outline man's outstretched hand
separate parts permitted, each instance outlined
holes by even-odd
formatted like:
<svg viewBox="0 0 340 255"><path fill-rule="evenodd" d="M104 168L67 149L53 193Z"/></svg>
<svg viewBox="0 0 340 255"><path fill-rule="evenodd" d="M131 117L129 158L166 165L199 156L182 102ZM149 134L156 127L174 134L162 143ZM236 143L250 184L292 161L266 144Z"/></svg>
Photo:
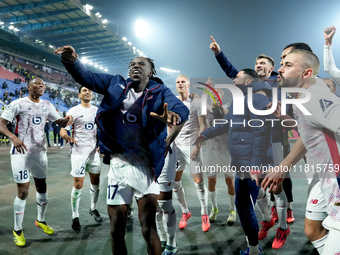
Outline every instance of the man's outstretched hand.
<svg viewBox="0 0 340 255"><path fill-rule="evenodd" d="M61 47L59 47L53 51L55 52L53 53L61 55L63 59L68 61L71 62L75 62L78 57L78 54L76 54L75 50L72 46L68 45Z"/></svg>
<svg viewBox="0 0 340 255"><path fill-rule="evenodd" d="M216 54L220 52L221 51L220 47L216 41L215 40L213 36L210 36L210 37L212 41L212 43L210 45L210 49Z"/></svg>
<svg viewBox="0 0 340 255"><path fill-rule="evenodd" d="M165 103L163 109L163 114L161 115L159 115L153 112L150 113L150 116L163 122L163 123L170 124L175 125L173 126L180 124L181 118L180 120L180 116L176 113L171 111L168 111L168 105L169 104Z"/></svg>

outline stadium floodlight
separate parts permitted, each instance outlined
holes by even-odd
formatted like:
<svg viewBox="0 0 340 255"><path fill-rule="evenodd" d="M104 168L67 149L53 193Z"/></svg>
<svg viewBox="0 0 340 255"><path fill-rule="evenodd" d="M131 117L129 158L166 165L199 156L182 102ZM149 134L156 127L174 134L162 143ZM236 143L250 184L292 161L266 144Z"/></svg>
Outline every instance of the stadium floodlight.
<svg viewBox="0 0 340 255"><path fill-rule="evenodd" d="M89 65L93 65L95 64L91 61L89 61Z"/></svg>
<svg viewBox="0 0 340 255"><path fill-rule="evenodd" d="M135 24L135 32L137 37L140 38L146 37L147 34L149 29L148 26L148 24L143 20L137 20Z"/></svg>
<svg viewBox="0 0 340 255"><path fill-rule="evenodd" d="M171 68L160 67L160 70L165 72L168 73L180 73L180 71L179 70L169 69Z"/></svg>
<svg viewBox="0 0 340 255"><path fill-rule="evenodd" d="M81 57L80 61L85 64L89 62L89 60L85 57Z"/></svg>
<svg viewBox="0 0 340 255"><path fill-rule="evenodd" d="M127 42L129 43L127 44L131 46L133 44L131 42Z"/></svg>
<svg viewBox="0 0 340 255"><path fill-rule="evenodd" d="M107 19L103 19L102 22L102 24L107 24L108 22L108 20Z"/></svg>
<svg viewBox="0 0 340 255"><path fill-rule="evenodd" d="M125 42L128 40L126 39L128 38L124 37L121 39Z"/></svg>
<svg viewBox="0 0 340 255"><path fill-rule="evenodd" d="M106 72L108 72L108 69L106 68L103 70Z"/></svg>
<svg viewBox="0 0 340 255"><path fill-rule="evenodd" d="M85 7L86 9L91 10L93 9L93 6L92 5L86 4Z"/></svg>
<svg viewBox="0 0 340 255"><path fill-rule="evenodd" d="M0 21L0 25L3 25L5 23L2 21Z"/></svg>
<svg viewBox="0 0 340 255"><path fill-rule="evenodd" d="M144 53L140 51L139 54L141 56L145 55L144 54Z"/></svg>
<svg viewBox="0 0 340 255"><path fill-rule="evenodd" d="M96 16L99 18L103 17L102 16L98 11L95 15Z"/></svg>
<svg viewBox="0 0 340 255"><path fill-rule="evenodd" d="M10 25L8 28L11 30L14 29L14 26Z"/></svg>
<svg viewBox="0 0 340 255"><path fill-rule="evenodd" d="M97 68L100 66L97 64L93 65Z"/></svg>

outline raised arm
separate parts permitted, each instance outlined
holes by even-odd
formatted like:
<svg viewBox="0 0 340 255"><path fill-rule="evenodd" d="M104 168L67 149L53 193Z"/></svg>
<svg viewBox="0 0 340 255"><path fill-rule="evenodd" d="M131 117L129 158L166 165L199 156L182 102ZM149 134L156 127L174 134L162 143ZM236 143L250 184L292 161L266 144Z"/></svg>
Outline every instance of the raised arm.
<svg viewBox="0 0 340 255"><path fill-rule="evenodd" d="M325 29L324 32L325 43L324 48L324 71L328 73L337 83L340 83L340 71L336 66L332 52L332 42L336 29L334 26Z"/></svg>
<svg viewBox="0 0 340 255"><path fill-rule="evenodd" d="M122 78L123 77L106 74L93 73L86 68L81 62L78 57L78 55L73 47L68 45L57 48L53 53L61 55L62 64L64 65L69 74L73 77L75 81L93 91L102 94L106 94L107 90L110 85L112 80L114 80L115 83L124 82ZM114 78L119 78L115 80Z"/></svg>
<svg viewBox="0 0 340 255"><path fill-rule="evenodd" d="M238 73L239 71L234 67L221 50L220 47L212 35L211 37L212 43L210 44L210 48L215 54L216 59L220 65L222 69L226 74L229 78L234 79Z"/></svg>

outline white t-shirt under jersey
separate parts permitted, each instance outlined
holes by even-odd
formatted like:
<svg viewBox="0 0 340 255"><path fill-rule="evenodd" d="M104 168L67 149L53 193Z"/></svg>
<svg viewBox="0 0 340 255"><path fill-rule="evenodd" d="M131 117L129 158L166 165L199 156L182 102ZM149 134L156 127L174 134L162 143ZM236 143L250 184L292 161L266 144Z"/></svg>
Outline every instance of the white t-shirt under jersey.
<svg viewBox="0 0 340 255"><path fill-rule="evenodd" d="M328 88L320 79L316 79L317 83L307 89L311 94L311 99L303 105L312 115L305 115L293 104L294 114L297 118L298 127L303 143L307 150L309 155L307 163L309 171L313 169L319 176L322 192L328 205L327 211L330 217L335 221L340 222L340 189L336 177L340 173L335 170L339 170L340 160L340 123L339 119L340 113L340 103L338 97L332 93Z"/></svg>
<svg viewBox="0 0 340 255"><path fill-rule="evenodd" d="M72 154L77 155L82 155L86 156L92 154L96 152L97 142L97 127L95 123L95 119L98 108L92 105L88 108L84 107L81 105L77 105L77 106L70 108L66 115L72 115L74 120L73 125L73 137L77 143L73 145L72 150Z"/></svg>
<svg viewBox="0 0 340 255"><path fill-rule="evenodd" d="M47 119L53 122L61 118L53 105L49 102L41 99L37 104L26 97L25 98L21 98L14 101L9 104L5 109L1 116L3 118L11 122L16 118L17 122L15 131L19 139L22 140L27 147L27 153L47 152L46 145L44 127ZM13 147L12 143L11 154L21 154Z"/></svg>

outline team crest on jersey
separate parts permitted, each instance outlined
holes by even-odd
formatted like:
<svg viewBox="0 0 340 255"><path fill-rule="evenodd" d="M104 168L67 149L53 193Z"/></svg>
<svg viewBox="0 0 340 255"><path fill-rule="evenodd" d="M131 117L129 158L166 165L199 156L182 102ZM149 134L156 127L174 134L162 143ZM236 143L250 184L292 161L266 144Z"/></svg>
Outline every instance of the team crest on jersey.
<svg viewBox="0 0 340 255"><path fill-rule="evenodd" d="M46 106L43 106L42 109L43 112L47 112L47 110L48 110Z"/></svg>
<svg viewBox="0 0 340 255"><path fill-rule="evenodd" d="M326 109L330 107L333 103L333 101L328 100L324 99L320 99L319 102L323 112L325 112Z"/></svg>
<svg viewBox="0 0 340 255"><path fill-rule="evenodd" d="M335 202L334 206L340 206L340 202Z"/></svg>
<svg viewBox="0 0 340 255"><path fill-rule="evenodd" d="M8 106L5 106L5 110L10 110L11 106L10 108L10 105L6 105Z"/></svg>

